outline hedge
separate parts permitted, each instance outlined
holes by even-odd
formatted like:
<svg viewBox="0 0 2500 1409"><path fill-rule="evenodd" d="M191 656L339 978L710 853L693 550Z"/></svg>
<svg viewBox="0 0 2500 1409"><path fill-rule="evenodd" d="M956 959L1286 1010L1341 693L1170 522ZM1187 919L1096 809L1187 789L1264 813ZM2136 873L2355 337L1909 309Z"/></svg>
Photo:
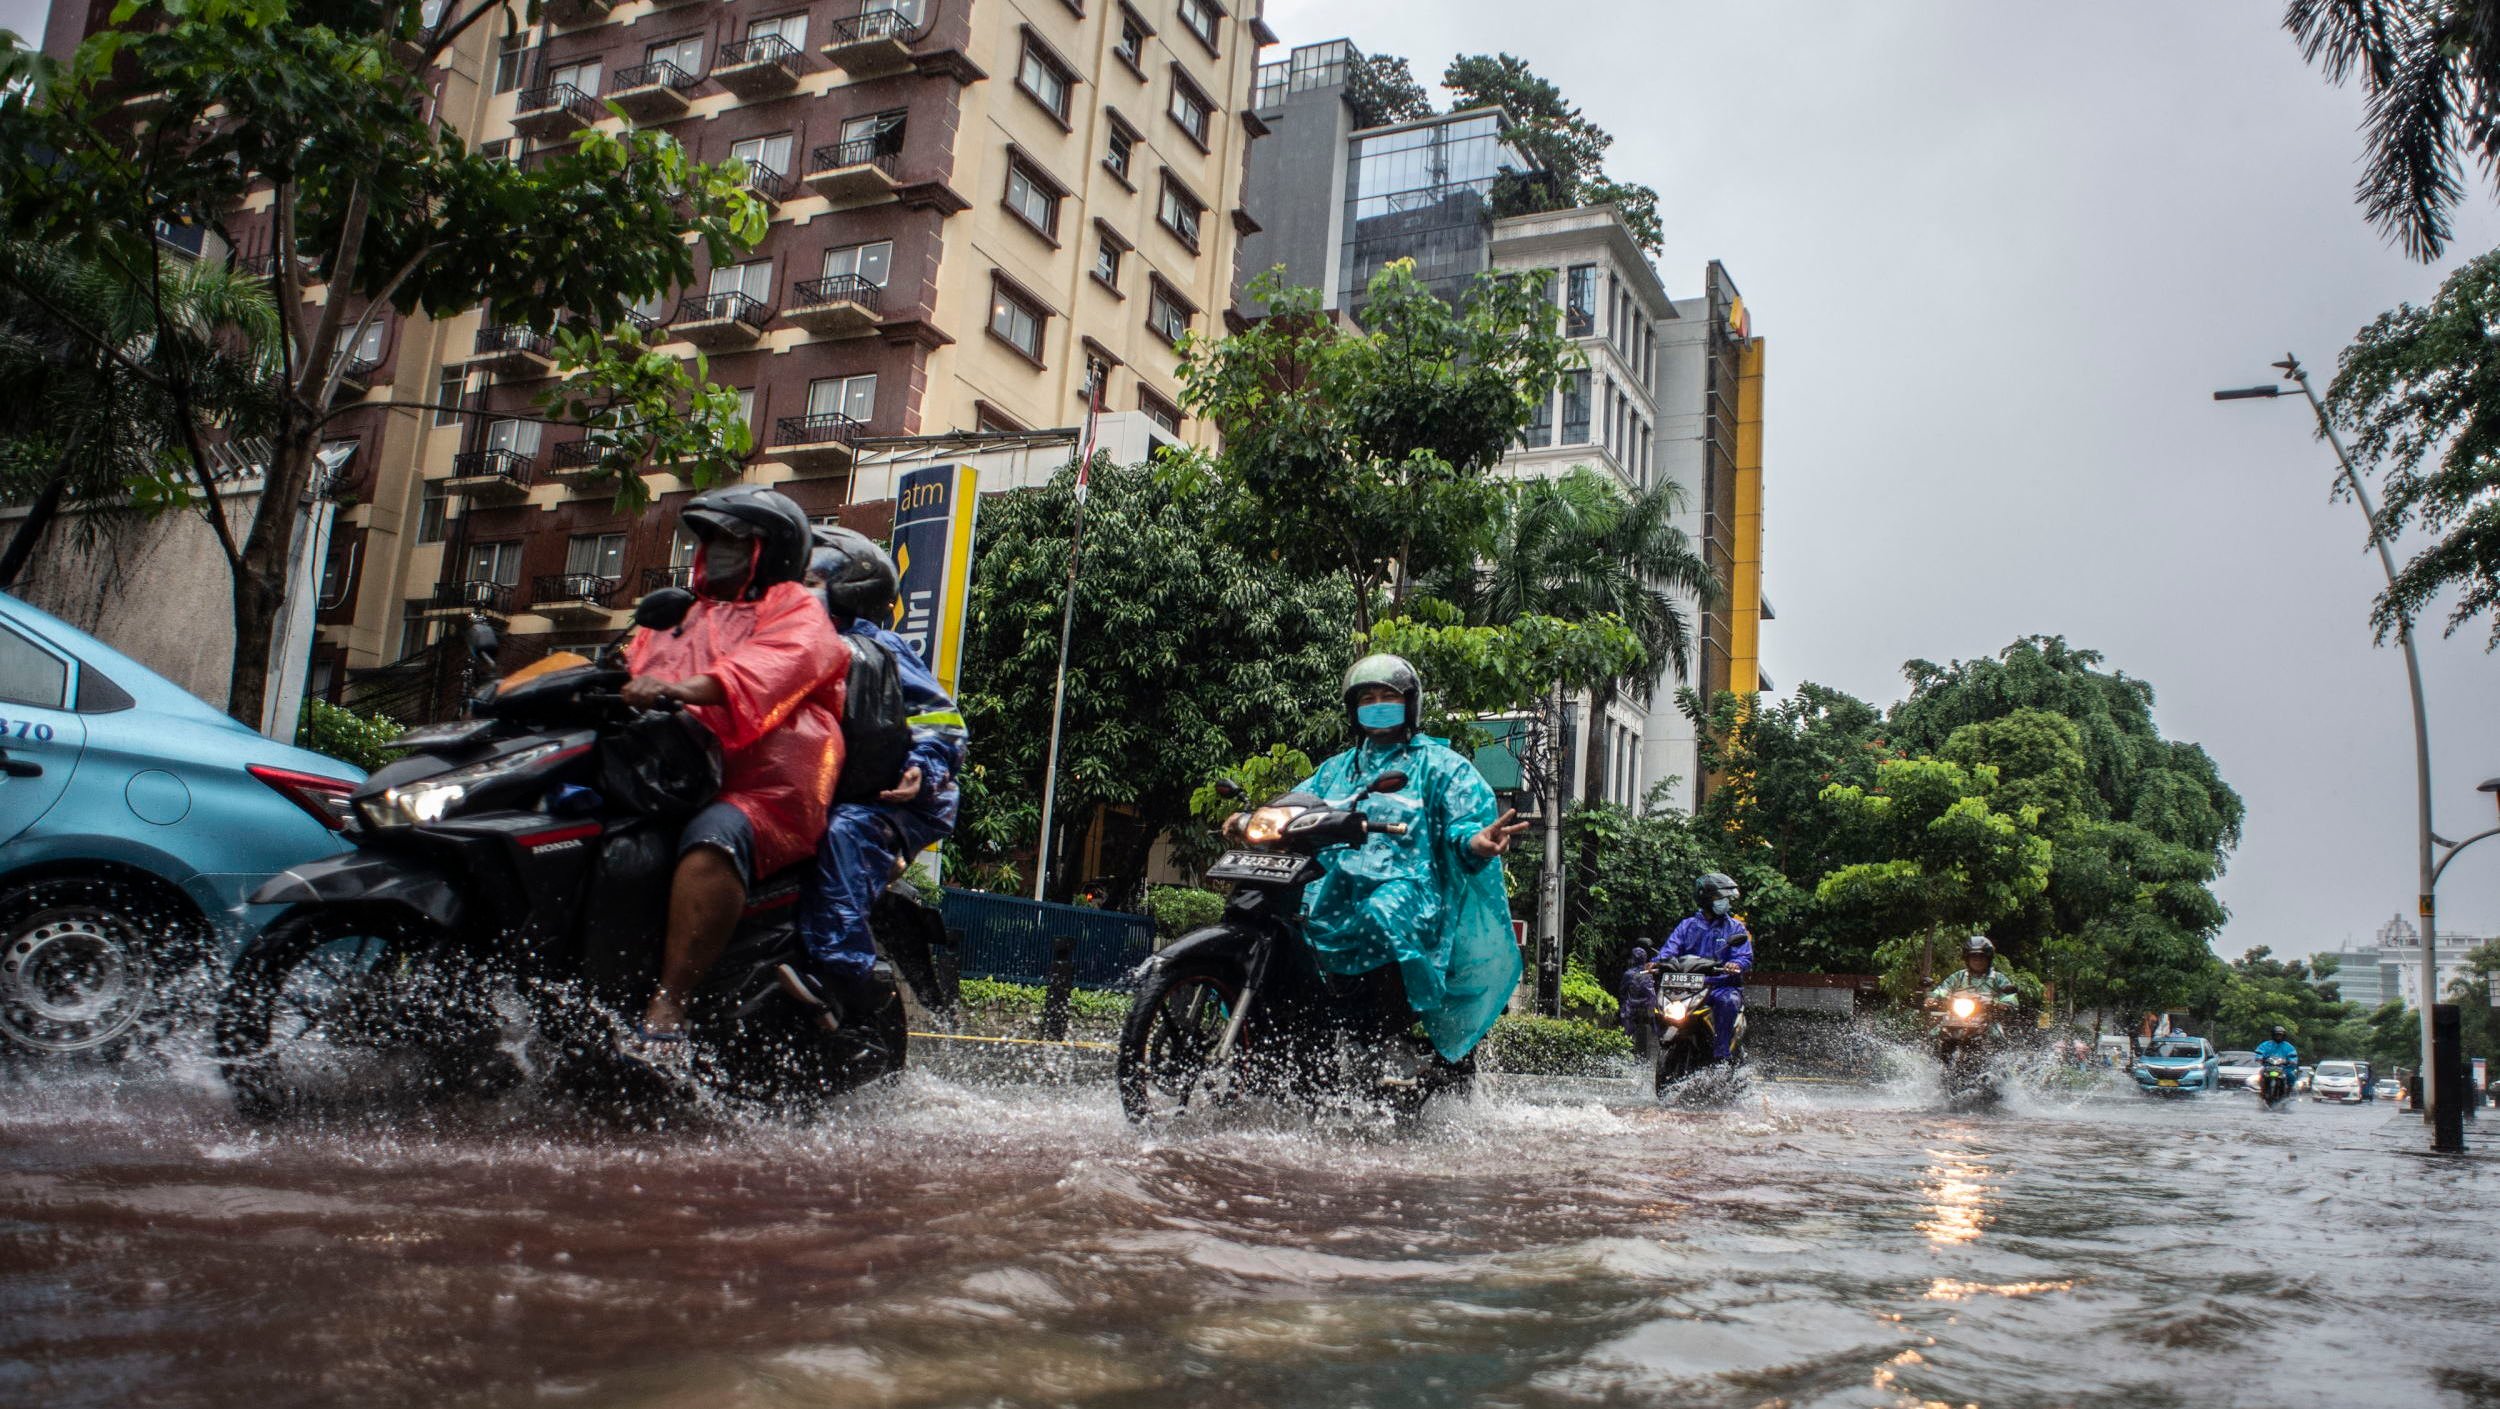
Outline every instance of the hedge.
<svg viewBox="0 0 2500 1409"><path fill-rule="evenodd" d="M1484 1043L1483 1062L1490 1069L1507 1073L1549 1075L1615 1075L1618 1063L1633 1057L1632 1039L1618 1028L1575 1020L1508 1014L1501 1017Z"/></svg>

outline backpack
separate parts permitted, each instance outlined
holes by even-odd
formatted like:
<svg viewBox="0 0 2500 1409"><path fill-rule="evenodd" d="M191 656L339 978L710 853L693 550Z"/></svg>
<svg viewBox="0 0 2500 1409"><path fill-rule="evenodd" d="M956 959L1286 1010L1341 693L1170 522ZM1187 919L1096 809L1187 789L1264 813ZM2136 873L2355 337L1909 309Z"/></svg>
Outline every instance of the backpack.
<svg viewBox="0 0 2500 1409"><path fill-rule="evenodd" d="M832 800L837 803L876 803L879 793L895 786L902 776L913 742L899 668L887 650L865 634L842 633L852 653L842 725L846 756Z"/></svg>

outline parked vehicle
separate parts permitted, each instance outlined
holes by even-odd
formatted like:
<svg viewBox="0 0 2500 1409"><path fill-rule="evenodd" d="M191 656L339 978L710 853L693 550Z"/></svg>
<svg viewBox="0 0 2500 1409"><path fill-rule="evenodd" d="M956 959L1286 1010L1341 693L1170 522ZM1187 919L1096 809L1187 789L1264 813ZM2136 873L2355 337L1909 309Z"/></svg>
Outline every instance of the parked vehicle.
<svg viewBox="0 0 2500 1409"><path fill-rule="evenodd" d="M2251 1085L2267 1110L2277 1109L2292 1098L2292 1063L2281 1055L2265 1058L2256 1078Z"/></svg>
<svg viewBox="0 0 2500 1409"><path fill-rule="evenodd" d="M226 954L276 913L247 900L274 873L339 851L347 797L363 774L338 760L266 739L94 637L5 594L0 594L0 1057L49 1060L113 1056L172 1017L181 979Z"/></svg>
<svg viewBox="0 0 2500 1409"><path fill-rule="evenodd" d="M2372 1083L2371 1095L2374 1100L2400 1100L2403 1096L2402 1084L2392 1077L2376 1078Z"/></svg>
<svg viewBox="0 0 2500 1409"><path fill-rule="evenodd" d="M1677 955L1650 965L1656 982L1657 1000L1648 1016L1653 1028L1650 1047L1654 1094L1663 1097L1687 1077L1711 1069L1715 1048L1715 1017L1705 998L1714 981L1742 984L1743 975L1720 974L1721 963L1696 955ZM1740 1007L1733 1020L1730 1042L1730 1068L1744 1065L1745 1017Z"/></svg>
<svg viewBox="0 0 2500 1409"><path fill-rule="evenodd" d="M617 694L627 674L562 652L491 688L466 720L404 734L410 755L378 772L354 792L353 852L288 869L255 898L289 908L240 953L217 1022L217 1052L242 1110L256 1116L501 1085L519 1075L508 1046L535 1044L560 1087L596 1098L660 1095L613 1056L611 1035L656 979L680 822L718 786L717 748L691 719L628 709ZM758 881L729 945L688 1008L697 1075L726 1096L779 1106L802 1105L901 1068L906 1027L890 964L876 964L868 1012L843 1012L803 980L794 921L803 866ZM683 616L690 594L660 592L637 608L637 623L664 628ZM705 774L700 794L662 799L652 790Z"/></svg>
<svg viewBox="0 0 2500 1409"><path fill-rule="evenodd" d="M2254 1051L2234 1050L2219 1053L2216 1077L2218 1086L2225 1088L2247 1087L2252 1084L2261 1071L2263 1064Z"/></svg>
<svg viewBox="0 0 2500 1409"><path fill-rule="evenodd" d="M2172 1096L2200 1095L2215 1089L2218 1059L2209 1042L2200 1037L2174 1035L2152 1040L2139 1055L2133 1073L2141 1091L2149 1095Z"/></svg>
<svg viewBox="0 0 2500 1409"><path fill-rule="evenodd" d="M2357 1104L2365 1100L2365 1081L2358 1063L2351 1061L2323 1061L2317 1066L2310 1093L2312 1101Z"/></svg>
<svg viewBox="0 0 2500 1409"><path fill-rule="evenodd" d="M1413 1115L1435 1092L1468 1088L1474 1062L1444 1063L1419 1034L1395 967L1349 979L1322 975L1301 935L1303 891L1323 874L1317 856L1335 847L1359 845L1373 830L1403 835L1405 823L1371 821L1357 807L1371 793L1394 794L1406 788L1407 775L1391 771L1351 798L1336 801L1291 792L1250 813L1244 847L1227 852L1207 871L1207 879L1232 882L1234 891L1217 923L1184 936L1140 965L1134 976L1135 996L1117 1045L1116 1078L1124 1110L1131 1121L1161 1120L1255 1095L1313 1106L1335 1100L1400 1116Z"/></svg>

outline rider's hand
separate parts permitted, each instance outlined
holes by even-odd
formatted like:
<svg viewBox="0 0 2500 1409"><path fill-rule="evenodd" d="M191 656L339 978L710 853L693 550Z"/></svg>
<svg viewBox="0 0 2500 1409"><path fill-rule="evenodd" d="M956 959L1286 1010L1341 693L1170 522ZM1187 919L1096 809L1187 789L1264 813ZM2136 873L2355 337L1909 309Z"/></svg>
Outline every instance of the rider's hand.
<svg viewBox="0 0 2500 1409"><path fill-rule="evenodd" d="M1508 809L1496 820L1469 840L1469 851L1479 859L1487 859L1505 854L1516 837L1527 829L1529 823L1518 819L1515 809Z"/></svg>
<svg viewBox="0 0 2500 1409"><path fill-rule="evenodd" d="M669 698L672 682L649 676L641 676L630 680L621 689L621 698L626 705L639 709L652 709Z"/></svg>
<svg viewBox="0 0 2500 1409"><path fill-rule="evenodd" d="M924 774L919 766L914 765L906 769L895 787L879 792L879 801L890 804L902 804L911 802L920 794Z"/></svg>
<svg viewBox="0 0 2500 1409"><path fill-rule="evenodd" d="M1730 974L1743 973L1742 967L1733 961L1724 963L1721 967L1722 972Z"/></svg>

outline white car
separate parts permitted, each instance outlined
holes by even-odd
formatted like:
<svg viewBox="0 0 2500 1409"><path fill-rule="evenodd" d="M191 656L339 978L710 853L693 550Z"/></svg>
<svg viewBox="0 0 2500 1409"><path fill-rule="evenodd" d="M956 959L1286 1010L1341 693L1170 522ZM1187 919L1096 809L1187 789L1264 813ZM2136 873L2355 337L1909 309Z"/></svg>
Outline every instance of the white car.
<svg viewBox="0 0 2500 1409"><path fill-rule="evenodd" d="M2224 1051L2219 1055L2216 1077L2217 1086L2222 1088L2247 1087L2253 1083L2261 1068L2260 1060L2255 1052L2243 1050Z"/></svg>
<svg viewBox="0 0 2500 1409"><path fill-rule="evenodd" d="M2316 1067L2310 1090L2311 1100L2358 1104L2366 1099L2362 1074L2357 1063L2350 1061L2324 1061Z"/></svg>

